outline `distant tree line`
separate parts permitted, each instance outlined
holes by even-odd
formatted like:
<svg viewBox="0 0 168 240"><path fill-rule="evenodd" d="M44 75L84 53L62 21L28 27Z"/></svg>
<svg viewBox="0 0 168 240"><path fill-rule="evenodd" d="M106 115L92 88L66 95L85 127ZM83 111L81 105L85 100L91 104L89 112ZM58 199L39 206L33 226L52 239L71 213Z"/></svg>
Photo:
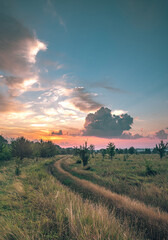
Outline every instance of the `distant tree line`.
<svg viewBox="0 0 168 240"><path fill-rule="evenodd" d="M15 139L11 139L10 144L1 134L0 136L0 161L4 161L9 160L13 157L17 158L21 161L25 158L34 158L38 161L38 158L43 158L52 157L59 154L73 154L73 148L62 148L58 145L55 144L51 141L44 141L42 140L34 142L28 140L23 137L19 137Z"/></svg>
<svg viewBox="0 0 168 240"><path fill-rule="evenodd" d="M70 148L62 148L58 145L55 144L51 141L44 141L42 140L34 142L28 140L23 137L19 137L15 139L12 139L10 143L0 134L0 161L4 161L9 160L13 157L18 158L21 162L25 158L34 158L38 161L38 158L47 158L52 157L59 154L67 154L79 156L84 167L87 165L90 157L94 158L95 154L100 153L102 156L103 161L107 153L112 161L115 154L139 154L137 153L145 154L158 153L161 159L165 154L168 147L168 143L165 143L162 141L152 150L149 148L144 149L143 151L139 152L133 147L128 148L130 149L125 148L125 149L116 148L114 144L110 142L105 149L95 150L95 146L92 144L88 147L86 141L83 146Z"/></svg>

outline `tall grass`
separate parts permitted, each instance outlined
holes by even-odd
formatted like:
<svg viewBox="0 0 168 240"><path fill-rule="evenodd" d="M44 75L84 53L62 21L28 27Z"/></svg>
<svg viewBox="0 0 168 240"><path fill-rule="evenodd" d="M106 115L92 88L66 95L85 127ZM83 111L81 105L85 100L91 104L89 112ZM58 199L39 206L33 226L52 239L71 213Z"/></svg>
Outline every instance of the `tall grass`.
<svg viewBox="0 0 168 240"><path fill-rule="evenodd" d="M62 240L84 240L88 239L103 240L122 240L135 239L133 235L126 229L126 222L124 228L115 218L113 213L109 214L108 210L99 204L92 204L88 201L83 201L79 195L73 193L64 186L59 183L56 179L47 173L45 166L51 163L51 160L42 160L36 163L31 160L28 160L23 163L20 176L16 177L14 171L14 164L10 163L8 166L0 168L1 175L0 182L2 191L0 193L0 240L38 240L36 239L55 240L57 239Z"/></svg>
<svg viewBox="0 0 168 240"><path fill-rule="evenodd" d="M73 176L69 173L64 171L60 166L61 161L59 161L55 164L56 170L56 176L65 184L69 186L75 190L81 193L86 197L92 198L94 200L98 199L105 203L109 208L115 208L115 212L119 217L123 219L127 219L130 223L138 232L145 231L146 236L151 239L167 239L168 233L168 214L160 212L159 209L153 208L146 205L140 202L131 200L130 198L113 193L109 191L104 188L94 184L85 180L82 180L78 178Z"/></svg>
<svg viewBox="0 0 168 240"><path fill-rule="evenodd" d="M154 154L149 155L130 155L127 161L123 161L123 157L121 153L115 157L112 162L107 157L103 162L101 156L99 155L92 159L89 164L91 171L85 171L79 164L75 164L76 159L66 162L62 163L62 167L67 171L76 176L82 179L88 180L99 185L119 194L127 195L133 199L136 199L142 201L148 205L158 207L162 210L168 212L168 158L164 157L161 161L158 155ZM146 175L146 160L152 167L157 173L156 175Z"/></svg>

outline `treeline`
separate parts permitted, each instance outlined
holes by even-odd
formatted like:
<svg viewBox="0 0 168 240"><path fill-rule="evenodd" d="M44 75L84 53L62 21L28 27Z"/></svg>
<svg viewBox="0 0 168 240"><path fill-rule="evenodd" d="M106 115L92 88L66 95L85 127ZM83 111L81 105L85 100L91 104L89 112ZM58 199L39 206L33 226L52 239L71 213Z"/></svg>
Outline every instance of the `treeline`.
<svg viewBox="0 0 168 240"><path fill-rule="evenodd" d="M92 159L97 153L101 154L103 159L107 153L112 161L112 159L115 154L148 154L155 153L159 154L161 159L164 156L168 147L168 143L165 143L162 141L151 150L150 148L147 148L143 151L139 152L133 147L121 149L115 147L114 143L109 143L105 149L95 150L95 146L92 144L88 147L86 141L83 146L70 148L62 148L58 145L55 144L51 141L45 141L41 140L36 142L27 140L23 137L19 137L10 141L10 143L0 134L0 161L10 160L13 156L21 160L24 158L43 158L52 157L59 154L64 154L79 155L82 162L84 166L86 166L91 155Z"/></svg>
<svg viewBox="0 0 168 240"><path fill-rule="evenodd" d="M87 142L82 146L78 147L74 147L73 152L74 155L79 156L81 160L76 161L79 163L82 162L84 167L87 165L91 154L92 158L97 154L101 154L102 156L103 161L107 153L111 160L115 154L124 154L124 156L125 162L128 157L129 154L159 154L161 160L166 153L167 148L168 150L168 143L164 143L162 140L158 145L156 143L156 147L152 150L149 148L147 148L143 151L139 152L133 147L128 148L130 149L124 148L126 149L119 149L115 147L114 143L109 143L106 148L98 150L95 150L95 147L92 143L88 148L87 146Z"/></svg>
<svg viewBox="0 0 168 240"><path fill-rule="evenodd" d="M72 149L70 148L62 148L58 145L55 144L51 141L45 141L41 140L36 142L30 141L24 138L25 137L21 137L14 139L12 139L10 143L1 135L0 136L0 161L4 161L9 160L13 157L19 158L21 160L24 158L34 158L38 159L39 158L43 158L52 157L59 154L72 154Z"/></svg>

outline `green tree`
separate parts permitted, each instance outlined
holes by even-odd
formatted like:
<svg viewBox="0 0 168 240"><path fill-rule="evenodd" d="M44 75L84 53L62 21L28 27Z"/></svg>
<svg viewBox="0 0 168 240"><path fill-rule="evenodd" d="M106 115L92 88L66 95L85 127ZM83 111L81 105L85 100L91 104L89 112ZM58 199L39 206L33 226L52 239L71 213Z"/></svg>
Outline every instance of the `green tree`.
<svg viewBox="0 0 168 240"><path fill-rule="evenodd" d="M112 159L115 154L115 147L114 143L112 143L110 142L107 147L107 152L109 155L111 159L112 161Z"/></svg>
<svg viewBox="0 0 168 240"><path fill-rule="evenodd" d="M149 148L145 148L145 152L143 153L147 154L151 154L151 149Z"/></svg>
<svg viewBox="0 0 168 240"><path fill-rule="evenodd" d="M80 157L82 161L84 167L85 166L88 164L89 157L90 153L89 155L89 150L87 146L87 142L85 142L85 145L81 146L80 147Z"/></svg>
<svg viewBox="0 0 168 240"><path fill-rule="evenodd" d="M128 151L129 154L133 154L136 153L135 148L133 146L129 148Z"/></svg>
<svg viewBox="0 0 168 240"><path fill-rule="evenodd" d="M14 139L12 140L11 144L12 156L14 157L18 157L22 162L23 158L27 157L31 157L32 155L32 151L31 142L23 137L18 137L20 138Z"/></svg>
<svg viewBox="0 0 168 240"><path fill-rule="evenodd" d="M1 134L0 136L0 152L2 152L3 146L9 143L7 141Z"/></svg>
<svg viewBox="0 0 168 240"><path fill-rule="evenodd" d="M57 146L56 146L51 142L53 141L49 141L45 142L42 140L40 142L40 157L44 158L47 157L52 157L56 155L57 153L58 155L58 151Z"/></svg>
<svg viewBox="0 0 168 240"><path fill-rule="evenodd" d="M95 147L92 143L89 147L90 152L92 156L92 159L94 157L94 153Z"/></svg>
<svg viewBox="0 0 168 240"><path fill-rule="evenodd" d="M162 159L165 154L166 150L168 147L168 143L165 143L165 145L162 139L161 142L157 145L156 143L156 149L160 156L160 159Z"/></svg>
<svg viewBox="0 0 168 240"><path fill-rule="evenodd" d="M11 158L11 150L7 140L1 135L0 136L0 161L10 160Z"/></svg>
<svg viewBox="0 0 168 240"><path fill-rule="evenodd" d="M80 155L80 149L76 146L74 146L73 149L73 155L76 156Z"/></svg>
<svg viewBox="0 0 168 240"><path fill-rule="evenodd" d="M107 151L105 150L107 149L101 149L100 151L102 155L104 161L104 159Z"/></svg>

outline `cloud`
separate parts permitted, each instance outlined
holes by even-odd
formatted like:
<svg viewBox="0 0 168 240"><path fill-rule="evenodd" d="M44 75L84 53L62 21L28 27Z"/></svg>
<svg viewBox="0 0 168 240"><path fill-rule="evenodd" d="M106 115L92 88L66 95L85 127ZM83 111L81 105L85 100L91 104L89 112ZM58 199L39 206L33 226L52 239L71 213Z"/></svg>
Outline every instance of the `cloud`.
<svg viewBox="0 0 168 240"><path fill-rule="evenodd" d="M101 107L97 112L88 114L85 120L83 135L88 136L108 137L121 137L123 133L123 131L130 130L133 122L133 118L129 115L127 114L123 114L119 116L116 116L111 114L111 110L107 108Z"/></svg>
<svg viewBox="0 0 168 240"><path fill-rule="evenodd" d="M94 94L92 93L87 92L83 87L77 87L75 88L74 88L71 95L72 97L70 101L75 107L81 111L86 112L87 112L91 111L96 110L101 107L102 107L102 104L99 103L94 100L93 99Z"/></svg>
<svg viewBox="0 0 168 240"><path fill-rule="evenodd" d="M23 105L17 103L15 97L20 95L24 92L31 88L34 84L38 82L38 77L39 71L36 67L36 56L40 50L46 50L47 48L45 44L38 39L34 33L22 24L22 23L12 16L10 16L1 11L0 18L0 62L1 82L1 86L4 90L3 96L1 96L2 101L0 103L0 109L5 111L5 106L8 112L10 107L12 112L13 111L17 110L19 105L23 107Z"/></svg>
<svg viewBox="0 0 168 240"><path fill-rule="evenodd" d="M0 69L7 74L9 74L18 78L20 83L22 78L27 77L32 77L34 74L34 65L36 61L36 57L37 53L41 50L46 50L46 46L42 41L38 40L34 33L24 26L23 24L13 17L1 13L0 18L0 47L1 45L0 52Z"/></svg>
<svg viewBox="0 0 168 240"><path fill-rule="evenodd" d="M120 137L120 138L125 139L136 139L143 138L143 136L139 134L132 135L131 133L123 133Z"/></svg>
<svg viewBox="0 0 168 240"><path fill-rule="evenodd" d="M47 8L48 12L50 12L54 18L56 18L61 26L63 27L66 32L67 30L67 28L65 22L61 16L60 16L56 10L55 5L55 4L54 0L47 0Z"/></svg>
<svg viewBox="0 0 168 240"><path fill-rule="evenodd" d="M63 134L62 130L57 131L59 132L54 132L53 130L51 134L54 135L63 135Z"/></svg>
<svg viewBox="0 0 168 240"><path fill-rule="evenodd" d="M14 98L7 96L4 95L0 93L0 112L2 113L11 112L11 111L15 112L19 112L23 107L23 105L19 102L14 99Z"/></svg>
<svg viewBox="0 0 168 240"><path fill-rule="evenodd" d="M95 82L90 84L91 87L98 88L102 88L112 92L121 93L125 93L127 92L119 88L117 88L110 86L107 80L104 80L100 82Z"/></svg>
<svg viewBox="0 0 168 240"><path fill-rule="evenodd" d="M156 131L155 135L157 138L162 139L167 139L168 135L164 130L161 130L157 132Z"/></svg>

